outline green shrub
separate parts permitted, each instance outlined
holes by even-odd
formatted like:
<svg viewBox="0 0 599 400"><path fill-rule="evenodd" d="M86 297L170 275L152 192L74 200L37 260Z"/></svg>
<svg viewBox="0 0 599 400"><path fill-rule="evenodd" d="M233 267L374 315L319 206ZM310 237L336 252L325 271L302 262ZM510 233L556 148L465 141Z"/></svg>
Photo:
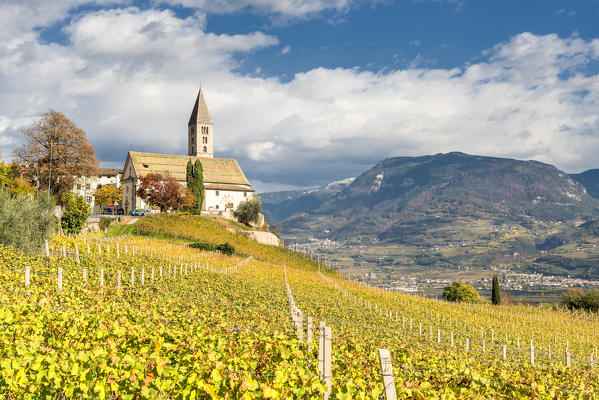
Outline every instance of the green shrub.
<svg viewBox="0 0 599 400"><path fill-rule="evenodd" d="M112 218L102 217L99 222L99 226L102 231L106 231L110 226L112 224L113 220Z"/></svg>
<svg viewBox="0 0 599 400"><path fill-rule="evenodd" d="M61 198L63 204L65 208L61 221L62 228L65 234L76 234L80 233L87 219L91 213L89 205L85 202L84 198L73 193L64 193Z"/></svg>
<svg viewBox="0 0 599 400"><path fill-rule="evenodd" d="M221 253L229 255L233 255L235 251L235 249L230 243L226 242L217 246L216 245L216 250L221 252Z"/></svg>
<svg viewBox="0 0 599 400"><path fill-rule="evenodd" d="M259 198L251 198L247 200L240 203L237 208L234 212L234 216L238 219L238 221L243 223L249 225L253 222L257 222L261 209L261 203Z"/></svg>
<svg viewBox="0 0 599 400"><path fill-rule="evenodd" d="M478 292L470 285L459 281L455 281L451 285L444 288L442 296L445 300L455 302L462 302L475 303L480 301L480 297Z"/></svg>
<svg viewBox="0 0 599 400"><path fill-rule="evenodd" d="M43 247L44 241L50 239L58 227L58 220L53 213L54 204L52 200L48 200L46 196L41 196L37 199L27 195L10 193L7 189L0 189L0 243L12 246L28 254L39 253Z"/></svg>
<svg viewBox="0 0 599 400"><path fill-rule="evenodd" d="M203 241L198 241L200 242L190 244L190 247L205 251L215 251L217 246L216 246L211 243Z"/></svg>
<svg viewBox="0 0 599 400"><path fill-rule="evenodd" d="M574 289L570 289L562 294L562 304L563 304L570 309L582 309L591 311L595 312L599 311L599 290L591 290L587 292L579 288Z"/></svg>

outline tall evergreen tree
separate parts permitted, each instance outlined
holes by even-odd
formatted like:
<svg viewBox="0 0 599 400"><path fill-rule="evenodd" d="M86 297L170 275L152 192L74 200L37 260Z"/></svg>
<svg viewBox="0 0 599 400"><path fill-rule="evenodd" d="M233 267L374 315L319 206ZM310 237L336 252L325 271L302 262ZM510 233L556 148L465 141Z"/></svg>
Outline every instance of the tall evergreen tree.
<svg viewBox="0 0 599 400"><path fill-rule="evenodd" d="M190 158L187 165L186 178L187 185L195 197L195 204L191 211L195 214L199 214L201 213L204 200L205 196L205 192L203 180L203 169L200 161L196 160L193 164Z"/></svg>
<svg viewBox="0 0 599 400"><path fill-rule="evenodd" d="M501 300L500 289L497 275L493 275L492 286L492 296L491 300L493 305L497 305L501 304Z"/></svg>

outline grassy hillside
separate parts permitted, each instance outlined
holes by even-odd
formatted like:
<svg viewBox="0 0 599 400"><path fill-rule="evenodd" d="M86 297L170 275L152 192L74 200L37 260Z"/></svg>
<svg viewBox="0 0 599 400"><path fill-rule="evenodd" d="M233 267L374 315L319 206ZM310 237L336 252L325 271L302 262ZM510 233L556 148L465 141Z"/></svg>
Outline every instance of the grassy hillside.
<svg viewBox="0 0 599 400"><path fill-rule="evenodd" d="M344 280L334 272L320 273L316 264L291 251L260 245L223 228L218 222L195 217L175 215L142 219L143 236L92 238L57 237L52 245L53 251L80 252L80 263L69 257L29 257L0 246L0 394L5 398L116 398L203 399L322 398L326 388L318 373L318 323L323 320L332 330L332 399L380 398L383 390L377 348L388 348L391 353L398 399L458 398L462 399L585 398L599 390L598 369L591 356L596 360L599 323L593 315L574 316L562 311L517 306L459 305L386 292ZM217 243L228 241L239 248L242 255L227 256L194 248L189 244L201 240ZM290 316L287 285L303 315L303 339L299 341ZM307 343L306 317L314 320L314 342ZM30 286L24 287L26 265L31 268ZM57 291L58 267L63 273L62 291ZM534 365L529 354L531 341L534 347ZM566 351L570 356L570 366L565 366Z"/></svg>

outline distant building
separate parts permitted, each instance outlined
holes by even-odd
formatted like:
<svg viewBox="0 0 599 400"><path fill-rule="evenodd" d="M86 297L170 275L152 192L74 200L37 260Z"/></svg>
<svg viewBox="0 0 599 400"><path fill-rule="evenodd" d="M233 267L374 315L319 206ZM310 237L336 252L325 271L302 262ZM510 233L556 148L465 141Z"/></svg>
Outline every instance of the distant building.
<svg viewBox="0 0 599 400"><path fill-rule="evenodd" d="M133 209L148 208L145 203L136 193L140 183L140 179L149 173L170 174L182 185L186 185L186 169L189 159L193 162L200 160L203 170L203 177L206 195L203 210L209 213L216 213L232 219L232 211L243 201L254 196L254 190L236 161L232 159L214 158L213 139L213 124L203 94L200 88L188 124L188 156L180 155L136 152L132 151L128 152L123 170L122 183L124 190L122 203L126 212Z"/></svg>
<svg viewBox="0 0 599 400"><path fill-rule="evenodd" d="M98 175L86 177L86 176L76 178L72 191L74 193L83 197L88 204L93 208L94 212L99 211L100 206L95 203L94 191L108 185L112 185L118 188L121 186L121 182L122 170L115 168L98 168Z"/></svg>

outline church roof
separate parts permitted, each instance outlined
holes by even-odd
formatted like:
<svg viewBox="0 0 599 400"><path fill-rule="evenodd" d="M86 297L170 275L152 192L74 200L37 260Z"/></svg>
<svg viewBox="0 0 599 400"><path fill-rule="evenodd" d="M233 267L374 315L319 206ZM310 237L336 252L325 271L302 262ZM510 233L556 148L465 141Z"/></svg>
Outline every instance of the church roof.
<svg viewBox="0 0 599 400"><path fill-rule="evenodd" d="M195 125L196 123L211 124L213 123L210 115L208 109L207 105L200 87L194 106L188 125Z"/></svg>
<svg viewBox="0 0 599 400"><path fill-rule="evenodd" d="M138 178L142 177L149 173L171 174L177 181L184 182L186 179L186 172L187 164L190 158L194 164L196 159L200 160L203 169L204 183L246 185L251 186L235 159L211 158L207 158L179 155L136 152L130 151L129 156L134 167Z"/></svg>

